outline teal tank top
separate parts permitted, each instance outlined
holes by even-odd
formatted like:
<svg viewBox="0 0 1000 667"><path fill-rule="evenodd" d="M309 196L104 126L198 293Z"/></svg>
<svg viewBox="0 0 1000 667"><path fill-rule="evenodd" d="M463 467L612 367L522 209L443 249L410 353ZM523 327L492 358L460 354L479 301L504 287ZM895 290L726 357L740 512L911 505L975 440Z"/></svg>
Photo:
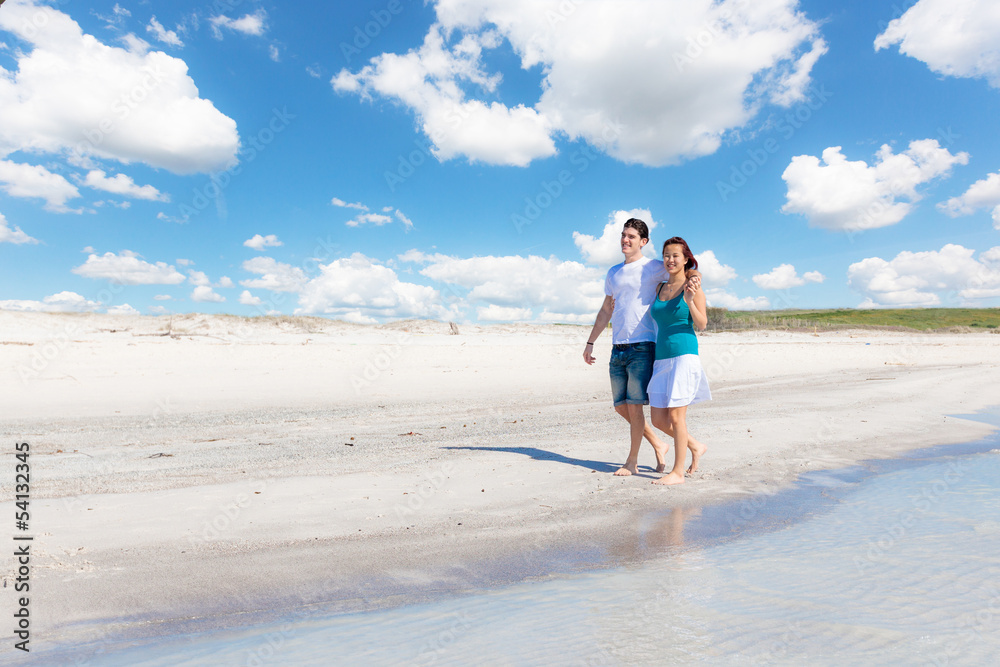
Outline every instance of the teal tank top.
<svg viewBox="0 0 1000 667"><path fill-rule="evenodd" d="M698 344L689 308L682 293L667 301L661 301L658 297L654 299L651 309L651 315L657 326L657 332L655 350L655 359L667 359L676 357L686 354L698 354Z"/></svg>

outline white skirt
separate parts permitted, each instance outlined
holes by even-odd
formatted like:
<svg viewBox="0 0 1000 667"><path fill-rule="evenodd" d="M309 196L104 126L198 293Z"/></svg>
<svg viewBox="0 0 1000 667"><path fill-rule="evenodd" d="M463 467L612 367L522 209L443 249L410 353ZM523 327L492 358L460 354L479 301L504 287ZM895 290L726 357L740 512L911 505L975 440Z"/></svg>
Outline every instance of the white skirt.
<svg viewBox="0 0 1000 667"><path fill-rule="evenodd" d="M647 392L650 406L658 408L677 407L685 406L712 399L707 377L697 354L686 354L672 358L655 360L651 379L648 385Z"/></svg>

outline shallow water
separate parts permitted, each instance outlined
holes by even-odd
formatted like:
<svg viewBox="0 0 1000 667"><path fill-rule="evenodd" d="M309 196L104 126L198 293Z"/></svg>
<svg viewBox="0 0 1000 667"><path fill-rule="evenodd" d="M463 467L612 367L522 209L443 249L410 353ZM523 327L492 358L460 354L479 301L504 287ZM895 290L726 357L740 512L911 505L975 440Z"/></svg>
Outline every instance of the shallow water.
<svg viewBox="0 0 1000 667"><path fill-rule="evenodd" d="M692 511L677 510L647 517L636 549L650 556L639 565L558 577L368 613L326 616L314 612L291 614L284 622L242 630L180 636L93 657L91 665L496 665L549 664L605 665L708 661L714 664L991 664L1000 650L1000 452L994 440L959 448L936 448L895 460L839 471L811 473L790 491L737 504Z"/></svg>

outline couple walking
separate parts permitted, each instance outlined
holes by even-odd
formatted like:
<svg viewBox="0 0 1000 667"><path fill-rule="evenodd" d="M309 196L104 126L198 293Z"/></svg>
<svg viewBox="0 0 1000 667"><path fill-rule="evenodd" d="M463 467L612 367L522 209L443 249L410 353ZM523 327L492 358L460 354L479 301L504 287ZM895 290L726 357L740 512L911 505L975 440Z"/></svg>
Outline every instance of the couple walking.
<svg viewBox="0 0 1000 667"><path fill-rule="evenodd" d="M683 484L687 449L692 452L692 462L686 472L694 472L707 447L688 433L686 423L687 406L711 398L707 377L700 363L695 328L704 329L707 324L706 298L701 290L697 262L683 238L673 237L664 243L661 262L644 257L641 250L649 241L647 224L632 217L624 225L620 241L625 262L610 268L605 285L606 296L589 337L583 355L586 364L594 364L593 345L610 321L612 325L613 349L609 365L614 409L629 422L631 438L629 455L624 465L614 475L636 475L640 445L644 436L655 449L658 473L665 471L667 447L645 420L643 405L650 404L651 424L675 440L673 469L653 484Z"/></svg>

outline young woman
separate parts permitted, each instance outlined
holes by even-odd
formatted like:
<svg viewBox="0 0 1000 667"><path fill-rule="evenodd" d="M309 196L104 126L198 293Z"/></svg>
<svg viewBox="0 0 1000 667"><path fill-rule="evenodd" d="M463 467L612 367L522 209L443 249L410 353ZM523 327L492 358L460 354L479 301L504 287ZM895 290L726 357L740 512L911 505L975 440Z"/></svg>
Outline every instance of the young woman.
<svg viewBox="0 0 1000 667"><path fill-rule="evenodd" d="M707 325L706 297L697 285L690 284L685 288L687 270L697 269L697 262L684 239L674 236L665 242L663 249L664 266L668 274L668 280L660 283L651 311L657 330L653 375L647 389L651 410L651 420L654 426L673 436L675 447L674 465L670 472L652 483L669 485L684 483L684 465L688 448L692 450L692 464L688 471L692 472L697 469L698 461L707 448L688 434L686 423L687 406L712 398L707 378L700 361L695 327L702 331Z"/></svg>

